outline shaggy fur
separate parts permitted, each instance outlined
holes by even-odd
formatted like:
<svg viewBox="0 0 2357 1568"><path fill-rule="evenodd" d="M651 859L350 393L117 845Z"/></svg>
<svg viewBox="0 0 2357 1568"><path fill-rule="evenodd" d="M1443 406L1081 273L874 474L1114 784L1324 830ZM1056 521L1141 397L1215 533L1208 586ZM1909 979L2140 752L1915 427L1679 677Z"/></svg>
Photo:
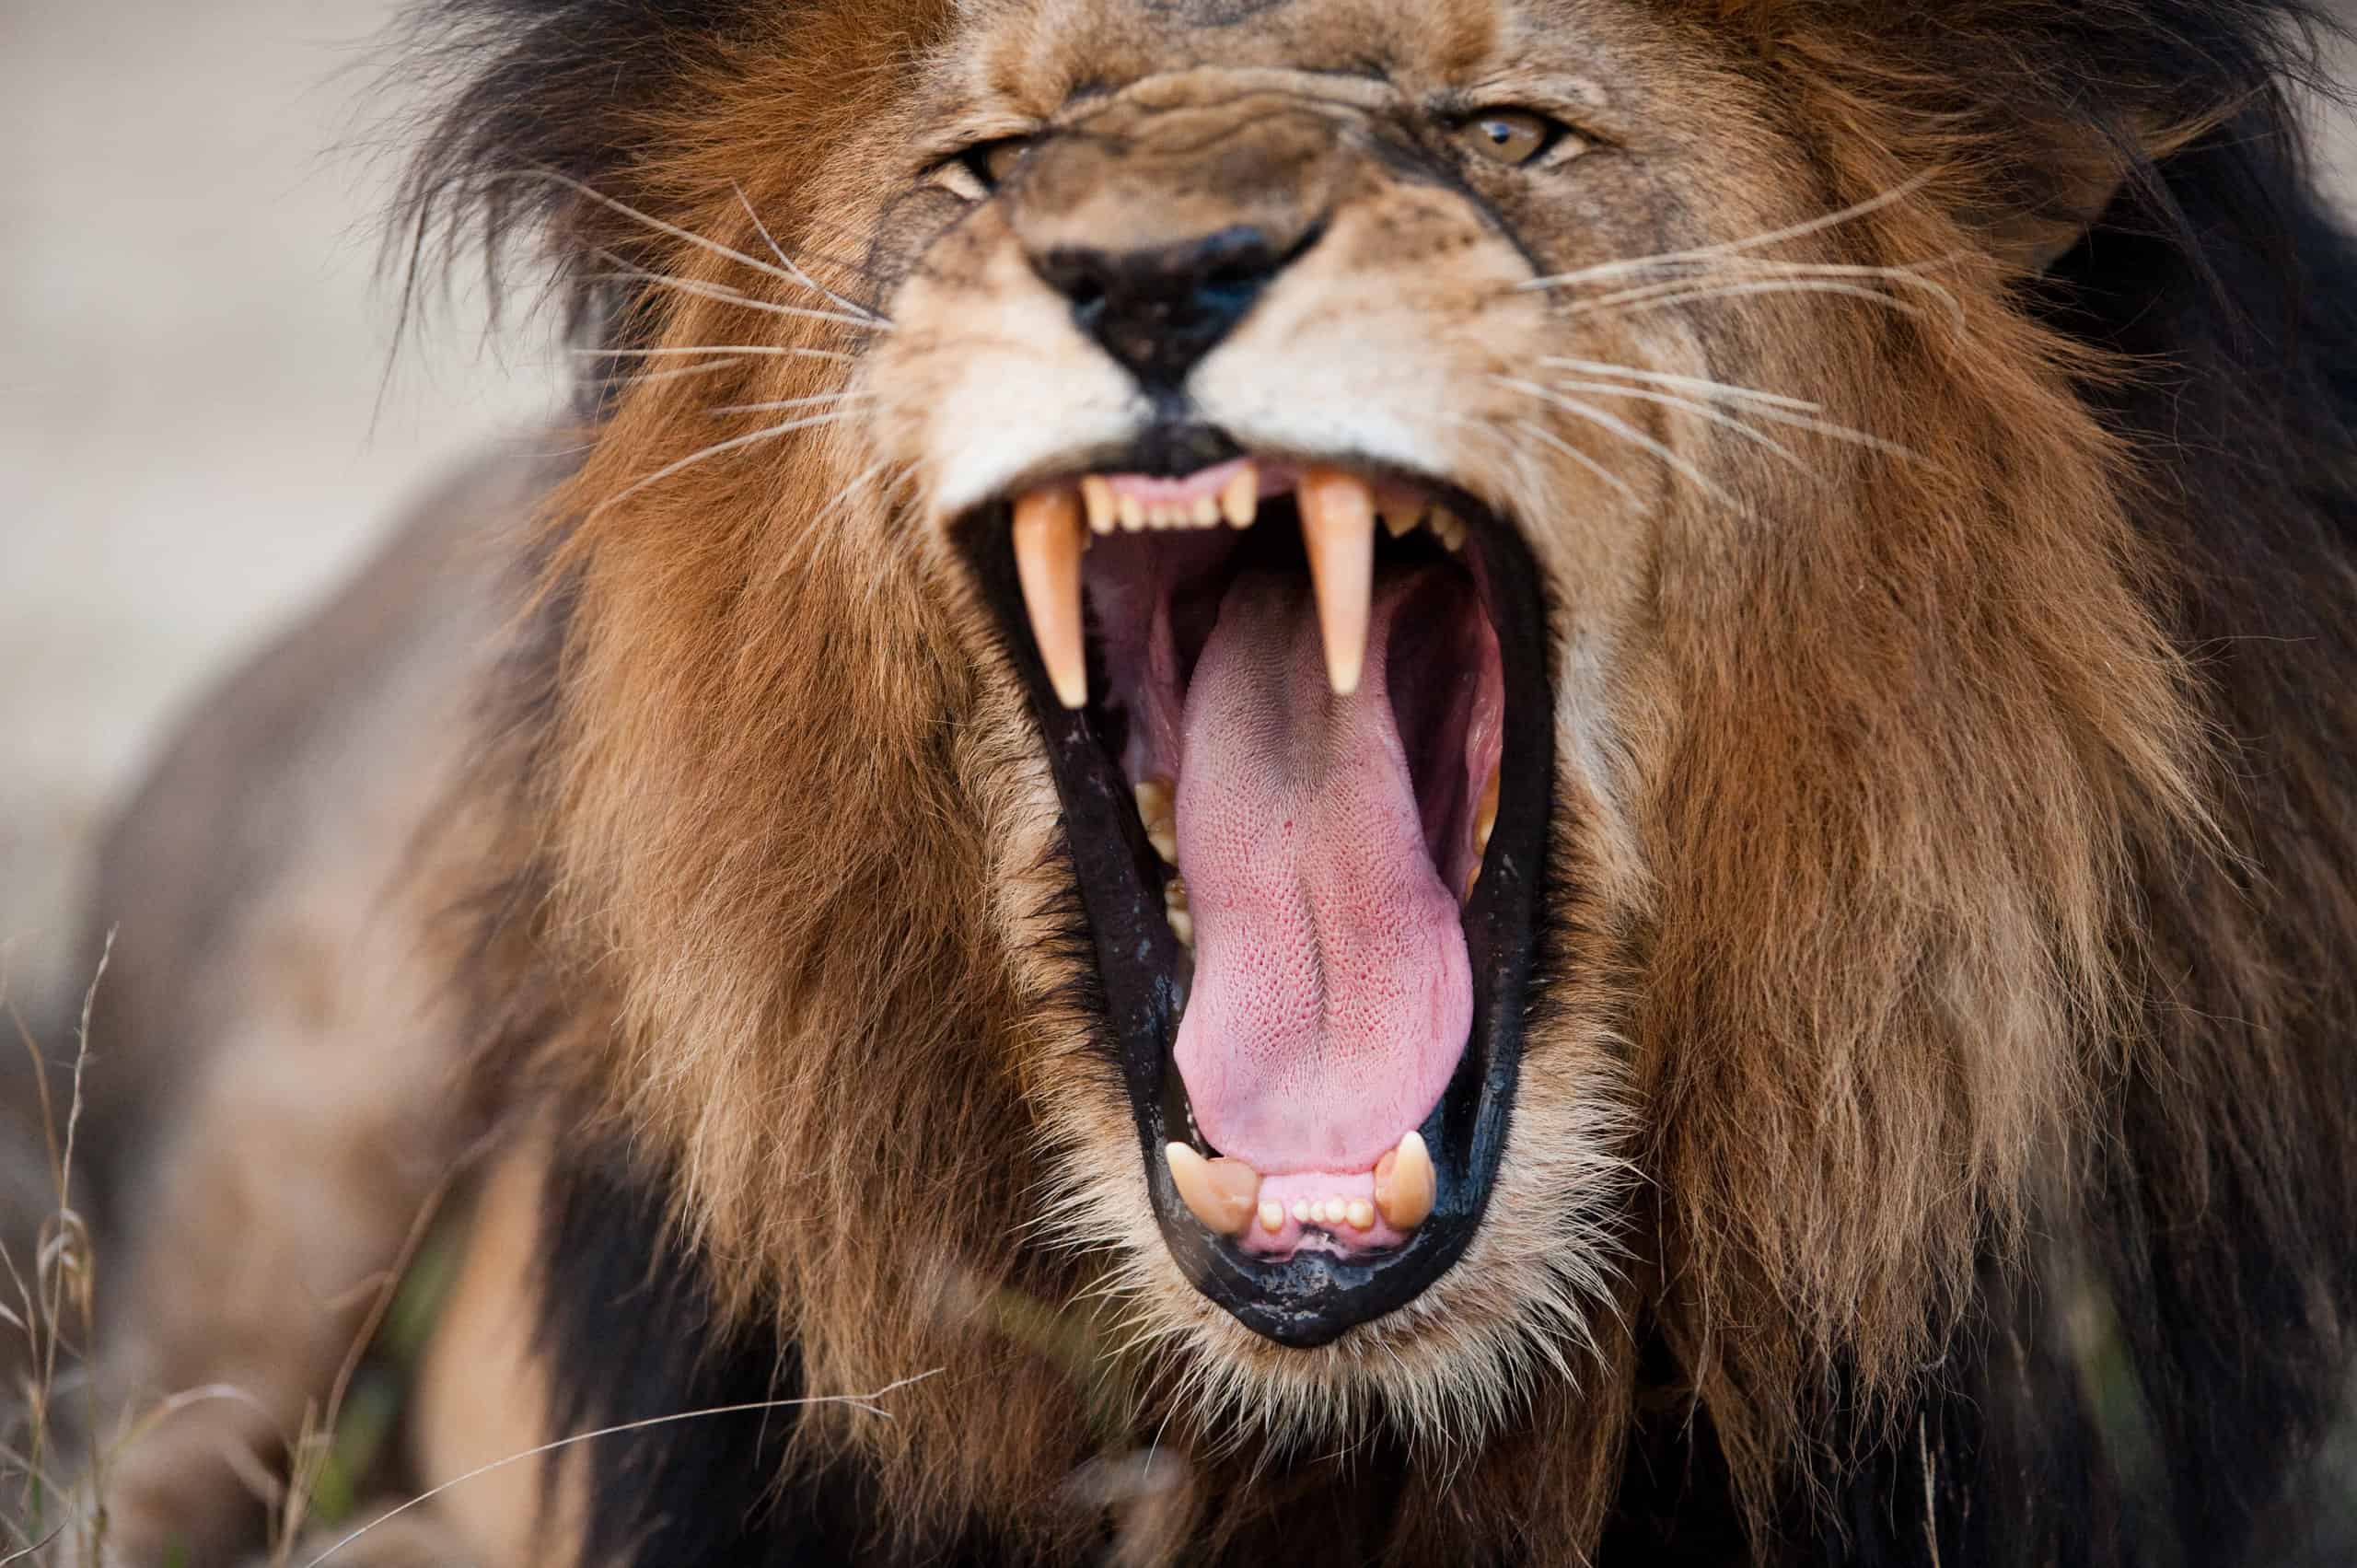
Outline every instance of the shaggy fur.
<svg viewBox="0 0 2357 1568"><path fill-rule="evenodd" d="M780 1563L831 1554L1446 1562L2260 1562L2299 1533L2291 1501L2357 1353L2357 778L2351 255L2311 194L2286 91L2310 67L2297 6L2241 0L1578 0L1433 3L1410 44L1390 5L1292 0L1174 39L1185 6L1109 0L871 5L463 0L420 21L465 83L429 144L409 205L422 240L543 238L575 317L620 355L763 344L611 396L530 557L538 583L470 796L507 824L468 874L493 917L439 930L480 1009L482 1093L551 1126L539 1315L557 1431L772 1396L894 1390L888 1420L842 1405L645 1433L586 1454L586 1561ZM1330 113L1400 139L1387 165L1335 145L1336 222L1295 284L1241 328L1229 397L1379 408L1424 386L1503 440L1427 436L1462 482L1521 523L1545 579L1560 710L1548 914L1512 1135L1489 1217L1462 1263L1411 1307L1309 1353L1258 1341L1186 1286L1155 1236L1036 729L944 528L1031 426L1082 420L1108 367L1061 338L1015 256L1043 197L966 205L926 165L1107 88L1144 146L1168 122L1244 123L1224 75L1175 75L1144 110L1117 89L1215 51L1225 71L1351 64L1362 37L1442 77L1559 48L1610 87L1577 202L1446 159L1337 85ZM1628 404L1640 446L1530 395L1532 349L1805 396L1823 421L1772 427L1786 459L1673 404ZM1735 296L1513 284L1788 231L1764 256L1857 271L1741 274ZM1043 164L1120 222L1151 211L1110 173ZM840 389L844 417L772 438L757 433Z"/></svg>

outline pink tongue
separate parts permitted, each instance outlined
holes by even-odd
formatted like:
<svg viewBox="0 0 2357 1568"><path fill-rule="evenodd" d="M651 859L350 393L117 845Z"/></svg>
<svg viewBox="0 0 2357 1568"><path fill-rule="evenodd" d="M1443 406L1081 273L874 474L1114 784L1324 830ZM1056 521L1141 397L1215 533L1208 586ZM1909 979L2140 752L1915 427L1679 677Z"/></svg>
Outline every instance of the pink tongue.
<svg viewBox="0 0 2357 1568"><path fill-rule="evenodd" d="M1387 683L1386 653L1393 620L1412 585L1377 585L1362 685L1350 699L1331 696L1306 581L1248 573L1230 587L1188 690L1177 814L1178 854L1197 935L1196 978L1174 1052L1202 1132L1214 1147L1268 1175L1364 1171L1423 1120L1443 1092L1467 1041L1471 1012L1470 973L1457 900L1434 869Z"/></svg>

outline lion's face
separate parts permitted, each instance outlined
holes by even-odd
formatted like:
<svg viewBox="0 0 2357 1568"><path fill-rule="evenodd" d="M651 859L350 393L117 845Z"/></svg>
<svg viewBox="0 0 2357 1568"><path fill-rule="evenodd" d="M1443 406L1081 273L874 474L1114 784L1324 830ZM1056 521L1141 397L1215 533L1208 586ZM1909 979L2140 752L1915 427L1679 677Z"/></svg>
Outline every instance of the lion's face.
<svg viewBox="0 0 2357 1568"><path fill-rule="evenodd" d="M777 1274L815 1380L845 1388L926 1354L895 1303L955 1273L1101 1301L1204 1431L1319 1435L1376 1415L1422 1435L1473 1442L1529 1399L1626 1400L1639 1320L1670 1340L1724 1430L1777 1419L1808 1367L1899 1376L2084 1084L2084 1033L2108 996L2119 821L2142 801L2184 799L2178 670L2141 601L2103 439L2017 289L2025 260L1987 217L2002 168L1888 149L1927 124L1765 64L1745 0L984 0L886 23L821 8L744 53L719 109L684 104L640 179L700 234L659 234L653 354L692 356L625 398L584 473L560 877L623 968L623 1098L673 1146L704 1234ZM876 1251L863 1238L874 1203L918 1204L931 1241ZM829 1170L839 1201L779 1200L778 1168Z"/></svg>
<svg viewBox="0 0 2357 1568"><path fill-rule="evenodd" d="M1745 568L1796 469L1842 459L1787 443L1818 421L1828 357L1873 354L1871 304L1791 335L1684 307L1708 290L1820 276L1749 241L1827 209L1780 142L1690 35L1639 4L1066 3L971 6L917 115L935 180L888 208L877 243L892 319L860 368L882 457L915 472L930 527L971 573L991 621L981 639L1025 677L1044 742L1034 840L1001 846L1010 870L1048 852L1060 807L1124 1096L1049 1086L1039 1111L1070 1153L1066 1213L1081 1232L1120 1247L1155 1312L1290 1383L1374 1370L1463 1387L1465 1366L1583 1338L1613 1261L1627 1064L1604 993L1648 877L1640 827L1661 777L1663 726L1647 710L1666 584L1693 615ZM1010 931L1035 889L1010 878ZM1756 323L1792 303L1759 288Z"/></svg>

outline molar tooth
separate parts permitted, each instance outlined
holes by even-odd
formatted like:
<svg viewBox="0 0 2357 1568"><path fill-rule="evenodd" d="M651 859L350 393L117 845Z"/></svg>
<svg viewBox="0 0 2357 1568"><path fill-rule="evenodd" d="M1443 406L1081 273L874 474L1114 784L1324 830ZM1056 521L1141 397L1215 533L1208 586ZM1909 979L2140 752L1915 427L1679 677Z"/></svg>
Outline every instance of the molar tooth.
<svg viewBox="0 0 2357 1568"><path fill-rule="evenodd" d="M1469 899L1481 872L1483 861L1497 821L1501 784L1501 770L1492 768L1477 811L1472 838L1472 869L1469 876L1466 897Z"/></svg>
<svg viewBox="0 0 2357 1568"><path fill-rule="evenodd" d="M1187 905L1183 882L1174 878L1166 890L1166 921L1180 944L1191 952L1194 947L1194 929L1191 913Z"/></svg>
<svg viewBox="0 0 2357 1568"><path fill-rule="evenodd" d="M1281 1230L1285 1223L1286 1214L1284 1207L1274 1199L1263 1201L1260 1205L1258 1217L1264 1231L1273 1235Z"/></svg>
<svg viewBox="0 0 2357 1568"><path fill-rule="evenodd" d="M1371 602L1375 519L1372 491L1364 480L1334 469L1315 466L1304 471L1299 489L1302 527L1317 601L1331 689L1337 696L1355 693L1363 672Z"/></svg>
<svg viewBox="0 0 2357 1568"><path fill-rule="evenodd" d="M1420 500L1394 495L1378 500L1378 515L1387 534L1394 539L1401 538L1420 525L1423 516L1423 505Z"/></svg>
<svg viewBox="0 0 2357 1568"><path fill-rule="evenodd" d="M1468 537L1467 525L1446 507L1434 509L1431 518L1431 527L1447 551L1453 553L1461 550Z"/></svg>
<svg viewBox="0 0 2357 1568"><path fill-rule="evenodd" d="M1166 1156L1174 1183L1182 1200L1202 1224L1220 1234L1237 1236L1248 1229L1260 1206L1258 1197L1260 1177L1247 1163L1233 1159L1208 1160L1186 1143L1173 1142L1166 1146Z"/></svg>
<svg viewBox="0 0 2357 1568"><path fill-rule="evenodd" d="M1428 1150L1420 1134L1411 1130L1402 1137L1399 1144L1378 1162L1375 1174L1374 1202L1387 1222L1399 1231L1411 1231L1422 1223L1433 1210L1437 1181Z"/></svg>
<svg viewBox="0 0 2357 1568"><path fill-rule="evenodd" d="M1372 1204L1364 1200L1354 1200L1349 1204L1346 1215L1347 1222L1353 1229L1364 1231L1371 1229L1375 1224L1376 1214Z"/></svg>
<svg viewBox="0 0 2357 1568"><path fill-rule="evenodd" d="M1095 534L1110 534L1117 525L1118 507L1111 485L1102 475L1091 474L1080 480L1080 491L1087 517L1088 526Z"/></svg>
<svg viewBox="0 0 2357 1568"><path fill-rule="evenodd" d="M1087 691L1080 561L1087 538L1073 489L1061 485L1027 493L1016 504L1012 536L1020 584L1037 648L1060 702L1072 710L1086 705Z"/></svg>
<svg viewBox="0 0 2357 1568"><path fill-rule="evenodd" d="M1146 515L1142 502L1134 494L1126 494L1117 497L1117 513L1120 526L1123 531L1133 533L1141 531L1146 527Z"/></svg>
<svg viewBox="0 0 2357 1568"><path fill-rule="evenodd" d="M1257 464L1247 462L1242 465L1224 488L1219 498L1220 511L1229 525L1238 529L1249 528L1256 519L1259 502L1259 475Z"/></svg>
<svg viewBox="0 0 2357 1568"><path fill-rule="evenodd" d="M1133 790L1137 810L1150 842L1166 864L1176 865L1175 797L1172 784L1164 780L1153 779L1136 784Z"/></svg>

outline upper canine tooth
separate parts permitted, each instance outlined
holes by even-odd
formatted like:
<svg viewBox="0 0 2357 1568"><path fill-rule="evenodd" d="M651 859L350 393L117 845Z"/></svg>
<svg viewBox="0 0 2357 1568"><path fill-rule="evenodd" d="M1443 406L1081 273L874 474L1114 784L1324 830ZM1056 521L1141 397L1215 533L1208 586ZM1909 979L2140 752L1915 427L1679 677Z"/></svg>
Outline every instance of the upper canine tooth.
<svg viewBox="0 0 2357 1568"><path fill-rule="evenodd" d="M1432 1214L1437 1183L1428 1150L1419 1132L1411 1131L1403 1136L1399 1145L1381 1158L1375 1171L1374 1202L1387 1222L1399 1231L1412 1230Z"/></svg>
<svg viewBox="0 0 2357 1568"><path fill-rule="evenodd" d="M1166 1156L1176 1189L1192 1214L1209 1228L1223 1235L1240 1236L1258 1214L1260 1177L1244 1161L1226 1158L1208 1160L1186 1143L1173 1142L1167 1145Z"/></svg>
<svg viewBox="0 0 2357 1568"><path fill-rule="evenodd" d="M1363 671L1369 619L1373 573L1375 519L1373 495L1366 481L1337 470L1314 466L1304 472L1299 486L1302 528L1315 590L1331 689L1337 695L1349 696L1356 691Z"/></svg>
<svg viewBox="0 0 2357 1568"><path fill-rule="evenodd" d="M1097 534L1109 534L1116 528L1118 509L1110 482L1100 475L1091 474L1080 481L1080 490L1091 530Z"/></svg>
<svg viewBox="0 0 2357 1568"><path fill-rule="evenodd" d="M1239 529L1250 528L1256 519L1259 499L1259 474L1256 463L1243 463L1223 490L1219 498L1220 511L1229 525Z"/></svg>
<svg viewBox="0 0 2357 1568"><path fill-rule="evenodd" d="M1013 541L1022 592L1039 653L1059 700L1071 710L1084 706L1088 696L1082 600L1081 557L1087 539L1075 494L1070 487L1062 485L1028 492L1015 503Z"/></svg>

